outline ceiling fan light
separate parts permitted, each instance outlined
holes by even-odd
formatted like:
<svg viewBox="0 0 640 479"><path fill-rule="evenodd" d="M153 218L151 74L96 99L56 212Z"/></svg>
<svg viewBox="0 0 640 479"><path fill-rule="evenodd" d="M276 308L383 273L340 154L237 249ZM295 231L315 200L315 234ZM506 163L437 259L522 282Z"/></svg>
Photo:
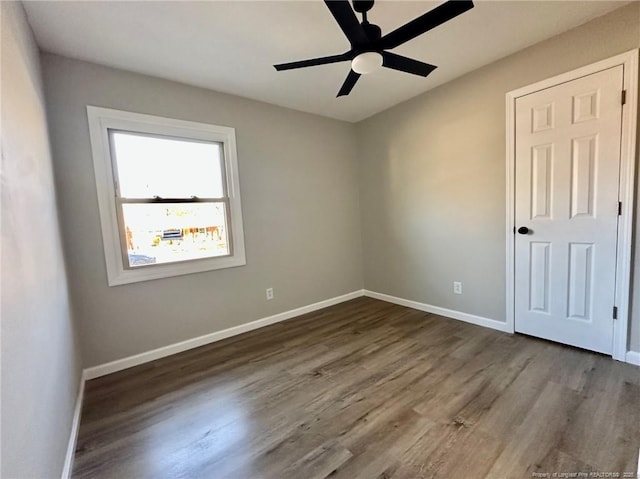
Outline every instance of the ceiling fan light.
<svg viewBox="0 0 640 479"><path fill-rule="evenodd" d="M382 55L377 52L366 52L358 55L352 60L351 67L353 71L359 74L366 74L371 73L377 70L382 67L383 61Z"/></svg>

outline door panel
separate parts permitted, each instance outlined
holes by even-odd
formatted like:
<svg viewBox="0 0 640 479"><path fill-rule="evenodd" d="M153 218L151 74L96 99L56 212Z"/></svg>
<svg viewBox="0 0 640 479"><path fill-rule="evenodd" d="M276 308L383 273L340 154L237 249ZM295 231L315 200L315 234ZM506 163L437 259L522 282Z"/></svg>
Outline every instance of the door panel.
<svg viewBox="0 0 640 479"><path fill-rule="evenodd" d="M595 191L595 184L594 186L595 174L594 169L596 164L595 157L597 149L596 147L597 135L592 135L587 137L572 140L572 147L571 180L570 186L571 196L571 218L575 218L579 216L593 216L593 207Z"/></svg>
<svg viewBox="0 0 640 479"><path fill-rule="evenodd" d="M540 145L533 148L532 158L531 192L532 196L531 203L532 208L531 215L531 219L549 219L550 215L553 165L552 164L552 145Z"/></svg>
<svg viewBox="0 0 640 479"><path fill-rule="evenodd" d="M530 293L529 310L533 311L549 313L549 265L551 244L547 242L536 242L532 241L530 244Z"/></svg>
<svg viewBox="0 0 640 479"><path fill-rule="evenodd" d="M591 292L593 280L592 269L592 260L594 245L582 243L571 243L569 246L570 253L569 254L570 260L568 284L568 304L567 317L574 319L590 320L591 300Z"/></svg>
<svg viewBox="0 0 640 479"><path fill-rule="evenodd" d="M515 331L609 354L612 350L612 312L614 304L622 107L620 101L623 79L623 67L618 66L518 98L516 102L516 227L528 226L529 234L515 234Z"/></svg>

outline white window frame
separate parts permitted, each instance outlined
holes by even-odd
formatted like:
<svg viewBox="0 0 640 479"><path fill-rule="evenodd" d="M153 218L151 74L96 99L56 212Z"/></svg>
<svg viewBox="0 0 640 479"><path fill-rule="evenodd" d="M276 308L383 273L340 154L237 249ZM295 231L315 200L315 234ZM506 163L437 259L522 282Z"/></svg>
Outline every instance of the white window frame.
<svg viewBox="0 0 640 479"><path fill-rule="evenodd" d="M111 286L246 265L235 132L233 128L98 107L88 105L87 111L98 201L108 282ZM118 130L128 132L182 138L180 139L217 142L222 145L224 167L223 173L229 204L229 214L227 219L231 246L229 255L155 265L148 267L130 268L123 263L127 255L123 249L119 228L113 165L109 130Z"/></svg>

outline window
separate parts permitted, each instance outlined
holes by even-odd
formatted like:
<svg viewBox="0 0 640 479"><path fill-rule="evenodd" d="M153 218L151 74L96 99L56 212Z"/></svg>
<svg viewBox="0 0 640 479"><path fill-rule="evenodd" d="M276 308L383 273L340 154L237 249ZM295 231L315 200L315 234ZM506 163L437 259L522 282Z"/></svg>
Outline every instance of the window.
<svg viewBox="0 0 640 479"><path fill-rule="evenodd" d="M234 132L232 128L87 106L109 286L236 266L245 265L244 245Z"/></svg>

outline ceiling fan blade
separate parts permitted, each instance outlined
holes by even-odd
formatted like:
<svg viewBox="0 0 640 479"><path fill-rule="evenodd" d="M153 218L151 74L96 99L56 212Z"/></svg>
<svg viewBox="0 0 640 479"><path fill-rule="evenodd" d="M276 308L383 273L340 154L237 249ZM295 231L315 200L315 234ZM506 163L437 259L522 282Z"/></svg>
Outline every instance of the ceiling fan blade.
<svg viewBox="0 0 640 479"><path fill-rule="evenodd" d="M425 77L438 67L437 66L425 63L406 57L389 52L382 52L383 60L383 66L389 68Z"/></svg>
<svg viewBox="0 0 640 479"><path fill-rule="evenodd" d="M369 41L363 28L352 9L348 0L325 0L326 5L352 46L356 47L360 46L361 47L367 45Z"/></svg>
<svg viewBox="0 0 640 479"><path fill-rule="evenodd" d="M357 73L352 70L350 70L340 90L337 95L337 97L349 95L349 94L355 85L361 75Z"/></svg>
<svg viewBox="0 0 640 479"><path fill-rule="evenodd" d="M279 71L286 70L308 67L333 63L349 60L351 60L351 56L350 52L342 54L316 58L312 59L293 62L281 64L274 65L274 68Z"/></svg>
<svg viewBox="0 0 640 479"><path fill-rule="evenodd" d="M449 0L421 16L389 33L380 39L380 44L382 49L392 49L436 27L469 10L474 7L473 1L469 0Z"/></svg>

